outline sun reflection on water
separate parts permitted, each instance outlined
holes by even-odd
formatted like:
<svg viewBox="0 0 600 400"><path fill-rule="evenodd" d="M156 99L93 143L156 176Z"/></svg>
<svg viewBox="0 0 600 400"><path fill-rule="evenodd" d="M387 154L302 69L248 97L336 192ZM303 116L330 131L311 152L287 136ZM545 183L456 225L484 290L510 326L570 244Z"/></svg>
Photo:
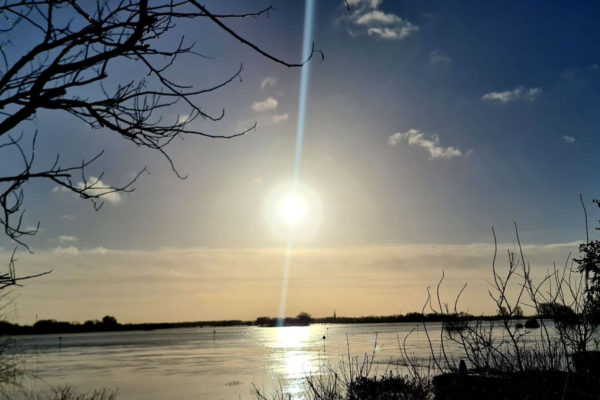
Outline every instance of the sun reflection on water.
<svg viewBox="0 0 600 400"><path fill-rule="evenodd" d="M273 348L277 350L274 368L276 375L281 376L284 391L289 394L295 399L299 398L303 398L303 386L305 377L310 374L318 371L318 358L314 350L311 345L311 335L318 334L315 332L311 332L311 326L304 327L281 327L273 328L273 337L272 344Z"/></svg>
<svg viewBox="0 0 600 400"><path fill-rule="evenodd" d="M300 348L305 347L310 335L310 326L303 326L301 327L280 327L276 328L276 347L291 348Z"/></svg>

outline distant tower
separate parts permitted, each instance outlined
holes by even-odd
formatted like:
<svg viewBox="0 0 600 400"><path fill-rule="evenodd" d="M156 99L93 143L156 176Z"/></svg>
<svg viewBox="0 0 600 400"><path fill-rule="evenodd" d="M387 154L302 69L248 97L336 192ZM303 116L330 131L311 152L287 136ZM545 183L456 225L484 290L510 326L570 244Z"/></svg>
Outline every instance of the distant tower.
<svg viewBox="0 0 600 400"><path fill-rule="evenodd" d="M333 319L335 320L337 318L336 315L336 311L334 307Z"/></svg>

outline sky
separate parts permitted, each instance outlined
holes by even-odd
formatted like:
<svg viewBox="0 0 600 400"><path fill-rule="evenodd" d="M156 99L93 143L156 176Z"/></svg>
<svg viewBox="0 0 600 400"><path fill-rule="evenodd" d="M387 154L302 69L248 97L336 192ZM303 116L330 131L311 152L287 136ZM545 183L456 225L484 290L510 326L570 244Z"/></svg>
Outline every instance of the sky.
<svg viewBox="0 0 600 400"><path fill-rule="evenodd" d="M40 111L34 120L14 130L28 135L38 130L37 161L43 167L59 152L65 164L106 151L89 173L114 186L125 183L146 166L150 173L141 175L134 192L108 195L101 210L45 181L32 181L25 186L26 224L40 224L40 232L28 241L34 254L19 249L17 270L25 275L52 269L52 273L11 291L7 318L24 324L47 318L82 322L109 314L124 322L247 319L278 314L287 251L291 254L285 315L306 311L314 315L380 315L420 311L427 296L427 286L435 285L444 271L448 300L468 281L460 305L470 312L494 312L487 294L493 250L493 225L502 254L515 246L515 222L527 257L537 274L564 263L586 234L579 193L585 198L593 227L599 218L591 199L599 196L597 150L600 146L600 62L598 6L588 2L524 2L348 0L350 11L343 1L315 1L312 38L325 57L309 61L305 129L298 174L303 211L289 250L289 231L281 211L295 173L301 69L285 67L269 60L230 37L209 20L179 23L163 43L172 46L181 35L206 57L185 56L168 72L174 79L205 88L228 78L243 64L242 78L203 98L203 109L214 114L226 109L225 119L216 123L197 119L192 126L207 132L223 134L237 132L257 122L256 132L229 141L188 136L166 148L184 179L178 179L162 155L130 144L109 131L95 130L61 112ZM304 1L207 1L206 6L215 13L255 10L274 5L268 16L226 22L237 32L273 55L291 62L301 61L304 29ZM131 79L131 64L117 63L109 69L109 85ZM0 257L8 262L14 244L2 236ZM15 167L14 154L0 154L0 171ZM174 120L190 112L183 107L165 112L164 118Z"/></svg>

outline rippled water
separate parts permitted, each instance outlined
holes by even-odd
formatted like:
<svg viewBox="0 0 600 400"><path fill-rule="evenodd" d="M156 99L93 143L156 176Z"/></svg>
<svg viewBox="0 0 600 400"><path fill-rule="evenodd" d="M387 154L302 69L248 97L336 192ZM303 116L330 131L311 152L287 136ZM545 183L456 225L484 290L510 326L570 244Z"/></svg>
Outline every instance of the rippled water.
<svg viewBox="0 0 600 400"><path fill-rule="evenodd" d="M23 336L16 338L16 348L26 361L26 370L36 377L26 384L40 390L47 390L49 386L67 384L84 391L103 387L118 388L118 400L199 399L248 399L253 385L268 393L281 384L286 392L299 393L303 379L307 374L316 373L325 362L337 363L348 355L359 356L375 351L377 368L382 372L400 358L400 346L406 335L413 331L406 342L406 350L425 359L429 357L430 347L422 328L413 323L395 323L397 324L315 325L304 327L262 328L256 327L188 328L149 331ZM441 324L428 324L429 334L434 343L439 341ZM459 355L459 348L450 346L448 352Z"/></svg>

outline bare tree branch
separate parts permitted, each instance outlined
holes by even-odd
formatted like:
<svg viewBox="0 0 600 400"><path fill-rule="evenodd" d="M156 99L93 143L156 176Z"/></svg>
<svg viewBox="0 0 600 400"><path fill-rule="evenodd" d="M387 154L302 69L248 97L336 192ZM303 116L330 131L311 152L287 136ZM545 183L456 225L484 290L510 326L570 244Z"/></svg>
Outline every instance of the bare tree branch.
<svg viewBox="0 0 600 400"><path fill-rule="evenodd" d="M92 202L94 209L100 209L106 196L120 192L132 192L139 177L147 170L143 168L131 179L119 185L108 185L103 182L103 172L89 173L104 151L91 156L75 154L80 163L63 163L59 154L50 165L40 165L36 158L36 141L38 132L31 132L31 144L25 144L25 134L15 132L42 110L61 111L81 120L91 129L99 129L116 134L140 147L148 148L162 154L178 178L185 178L177 169L166 148L176 137L195 135L218 139L231 139L255 131L256 123L238 132L212 132L200 127L200 121L221 121L225 115L224 107L213 113L205 109L206 95L217 91L236 80L241 80L242 65L216 84L204 87L177 79L171 71L182 56L210 58L196 51L183 35L173 42L171 35L180 21L204 21L216 24L222 30L267 59L287 67L301 67L320 51L313 48L310 55L300 62L287 62L273 55L224 24L223 20L269 16L271 5L260 10L235 13L213 13L195 0L106 0L88 1L66 0L0 0L0 152L17 157L17 162L10 166L10 170L0 171L0 224L6 236L30 252L26 239L38 232L39 224L32 228L24 223L25 182L41 180L52 182L57 187ZM0 275L0 290L39 275L15 277L13 252L8 273ZM131 78L114 77L112 66L125 62L135 65ZM163 117L170 114L179 116L175 121ZM27 33L28 43L23 38L23 32Z"/></svg>
<svg viewBox="0 0 600 400"><path fill-rule="evenodd" d="M22 162L21 170L0 176L0 224L8 237L30 250L23 239L36 233L38 229L26 229L23 220L24 182L40 179L53 181L57 186L92 201L95 209L102 207L102 197L115 192L130 192L145 167L131 180L119 186L107 186L101 181L102 173L93 174L100 177L90 181L86 177L87 171L103 152L74 165L61 165L59 155L50 167L37 166L35 162L37 131L33 136L30 150L26 151L22 144L23 135L14 136L13 131L32 118L41 109L65 112L84 122L92 129L103 129L117 134L138 146L152 149L162 154L178 177L183 178L165 148L174 139L183 135L195 135L220 139L230 139L252 132L256 127L256 123L238 132L214 133L199 129L197 120L220 121L225 115L225 108L212 115L200 103L204 95L217 91L241 77L243 66L217 84L202 88L190 83L176 81L170 75L170 69L182 55L203 57L182 37L177 42L161 40L183 20L210 20L224 31L268 59L288 67L300 67L319 51L313 50L307 59L299 63L287 62L263 50L224 24L222 20L236 18L256 18L270 15L271 6L253 12L215 14L194 0L162 0L158 1L134 0L83 2L72 0L0 0L0 54L5 67L0 69L0 138L7 138L0 146L0 150L19 155ZM125 60L139 66L139 77L125 82L109 75L111 65ZM17 35L24 30L38 36L38 42L24 49ZM180 117L175 121L168 121L163 115L174 112ZM116 83L116 89L107 89L108 85ZM185 107L189 110L183 113L180 107Z"/></svg>

